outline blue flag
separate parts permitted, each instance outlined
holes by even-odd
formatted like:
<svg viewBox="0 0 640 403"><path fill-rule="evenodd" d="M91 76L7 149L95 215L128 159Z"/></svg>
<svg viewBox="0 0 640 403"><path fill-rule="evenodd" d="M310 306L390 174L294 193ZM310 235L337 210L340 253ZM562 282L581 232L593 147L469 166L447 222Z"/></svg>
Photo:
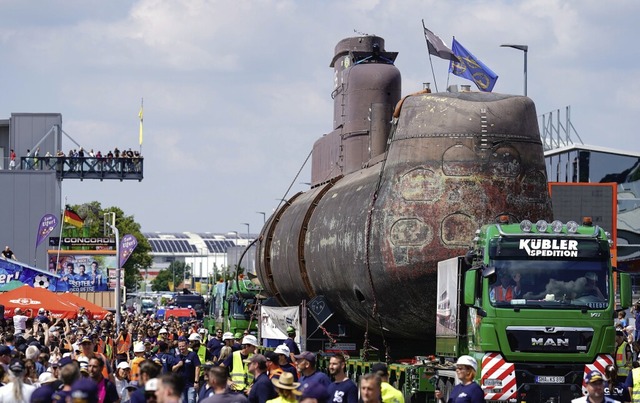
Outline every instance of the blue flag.
<svg viewBox="0 0 640 403"><path fill-rule="evenodd" d="M455 75L465 78L474 82L480 91L491 92L497 80L498 76L489 68L467 50L454 38L452 45L452 50L455 56L457 56L460 61L451 60L450 64L449 71Z"/></svg>

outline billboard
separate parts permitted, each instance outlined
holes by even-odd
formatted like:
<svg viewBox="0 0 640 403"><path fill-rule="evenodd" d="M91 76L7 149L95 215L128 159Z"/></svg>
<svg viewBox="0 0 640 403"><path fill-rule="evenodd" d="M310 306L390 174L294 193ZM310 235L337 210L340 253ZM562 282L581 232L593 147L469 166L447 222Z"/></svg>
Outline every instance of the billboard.
<svg viewBox="0 0 640 403"><path fill-rule="evenodd" d="M56 282L56 286L55 291L62 292L89 292L106 291L111 289L109 279L110 272L116 273L117 259L116 250L49 250L49 271L54 271L59 277Z"/></svg>
<svg viewBox="0 0 640 403"><path fill-rule="evenodd" d="M5 259L0 259L0 291L8 291L26 285L48 289L51 291L56 291L57 275L13 260Z"/></svg>

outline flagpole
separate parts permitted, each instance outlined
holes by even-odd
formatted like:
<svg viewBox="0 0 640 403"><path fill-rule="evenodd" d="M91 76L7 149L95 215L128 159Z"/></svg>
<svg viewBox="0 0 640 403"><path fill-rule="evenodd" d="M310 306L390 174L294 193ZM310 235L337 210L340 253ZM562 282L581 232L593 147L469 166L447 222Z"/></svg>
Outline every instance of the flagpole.
<svg viewBox="0 0 640 403"><path fill-rule="evenodd" d="M64 212L65 210L63 210L61 216L60 228L60 232L58 242L58 247L56 261L56 274L58 274L59 267L58 267L60 263L59 260L60 253L61 247L62 235L64 224ZM66 210L67 203L67 198L65 195L65 208Z"/></svg>
<svg viewBox="0 0 640 403"><path fill-rule="evenodd" d="M141 106L139 114L140 121L139 134L139 148L140 156L142 156L142 152L143 134L143 98L141 98Z"/></svg>
<svg viewBox="0 0 640 403"><path fill-rule="evenodd" d="M436 93L440 91L438 91L437 82L433 66L432 61L431 53L428 51L429 60L433 78L434 82L435 91ZM424 25L424 20L422 20L423 29L423 33L426 28L425 23ZM427 45L427 50L428 48L428 40L426 36L425 37L425 41Z"/></svg>

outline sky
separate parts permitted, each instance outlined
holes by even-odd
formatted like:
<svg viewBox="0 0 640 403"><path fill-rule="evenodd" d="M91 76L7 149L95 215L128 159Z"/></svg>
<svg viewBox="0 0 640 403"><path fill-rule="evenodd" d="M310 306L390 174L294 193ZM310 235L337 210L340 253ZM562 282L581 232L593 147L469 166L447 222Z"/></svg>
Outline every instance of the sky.
<svg viewBox="0 0 640 403"><path fill-rule="evenodd" d="M338 0L316 1L270 0L55 0L43 2L0 0L0 119L8 119L12 113L62 113L62 129L85 149L107 151L114 148L140 150L145 158L143 181L63 181L63 205L99 201L103 207L117 206L140 222L143 232L260 232L264 212L268 218L282 199L309 188L310 162L303 166L315 141L333 128L333 71L329 66L336 44L343 38L371 33L384 38L386 50L400 52L395 62L402 75L402 95L420 90L424 81L443 92L448 84L473 84L461 78L448 75L448 62L432 56L430 65L421 22L451 46L452 36L499 75L493 92L523 95L523 51L499 46L507 43L528 45L527 88L539 115L571 107L571 122L585 144L640 152L636 118L640 115L640 48L637 44L640 2L633 0L608 1L515 0ZM138 135L140 103L144 98L144 139L140 147ZM76 146L63 137L64 151Z"/></svg>

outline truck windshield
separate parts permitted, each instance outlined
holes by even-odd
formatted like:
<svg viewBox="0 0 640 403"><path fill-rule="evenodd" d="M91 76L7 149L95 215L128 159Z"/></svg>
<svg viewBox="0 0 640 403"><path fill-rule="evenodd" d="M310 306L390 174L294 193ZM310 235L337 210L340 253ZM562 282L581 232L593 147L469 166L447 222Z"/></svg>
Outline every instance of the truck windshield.
<svg viewBox="0 0 640 403"><path fill-rule="evenodd" d="M606 261L598 260L500 260L490 261L491 273L488 277L490 294L489 298L493 306L500 307L528 307L556 309L582 309L586 307L592 309L605 309L608 305L609 280L608 275L608 265Z"/></svg>

